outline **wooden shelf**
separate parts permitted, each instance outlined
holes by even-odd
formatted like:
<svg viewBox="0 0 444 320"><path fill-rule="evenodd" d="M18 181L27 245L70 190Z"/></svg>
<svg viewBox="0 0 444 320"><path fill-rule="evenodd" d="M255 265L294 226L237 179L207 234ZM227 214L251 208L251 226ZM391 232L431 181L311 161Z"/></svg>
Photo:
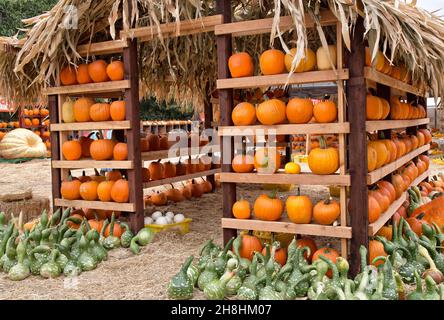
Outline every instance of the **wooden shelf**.
<svg viewBox="0 0 444 320"><path fill-rule="evenodd" d="M285 174L281 169L278 173L274 174L243 173L225 172L221 172L220 177L221 182L253 184L285 184L308 185L326 185L347 186L351 185L350 175L317 175L308 173L294 174Z"/></svg>
<svg viewBox="0 0 444 320"><path fill-rule="evenodd" d="M122 53L124 48L128 48L128 44L126 40L112 40L110 41L106 41L88 44L80 45L77 47L77 51L82 57L96 55L106 55L118 53Z"/></svg>
<svg viewBox="0 0 444 320"><path fill-rule="evenodd" d="M364 77L368 80L370 80L387 86L419 96L424 96L424 92L420 90L413 86L391 77L387 75L377 71L375 69L368 67L364 67Z"/></svg>
<svg viewBox="0 0 444 320"><path fill-rule="evenodd" d="M430 146L428 143L396 160L395 161L373 171L368 173L367 180L367 184L369 185L373 184L389 174L393 172L414 158L425 152L429 150Z"/></svg>
<svg viewBox="0 0 444 320"><path fill-rule="evenodd" d="M176 37L181 36L214 31L216 25L219 25L223 23L223 15L215 15L189 20L182 20L179 24L175 22L161 24L160 26L153 26L134 28L127 31L121 31L119 35L123 38L138 38L140 42L150 41L157 38L161 35L166 38Z"/></svg>
<svg viewBox="0 0 444 320"><path fill-rule="evenodd" d="M72 161L60 160L52 160L52 168L71 169L83 169L94 168L98 169L102 168L121 169L133 169L133 162L128 160L126 161L113 161L115 160L101 161L89 160L85 160Z"/></svg>
<svg viewBox="0 0 444 320"><path fill-rule="evenodd" d="M220 169L212 169L210 170L204 171L192 174L179 176L173 178L169 178L160 180L157 180L146 183L143 184L143 188L146 189L177 182L188 180L201 177L213 175L217 173L220 173Z"/></svg>
<svg viewBox="0 0 444 320"><path fill-rule="evenodd" d="M383 213L377 221L369 225L369 235L374 236L396 212L402 204L407 198L407 192L404 192L399 199L392 203L388 209ZM428 170L422 174L416 179L412 183L410 186L416 186L423 181L428 178L432 171Z"/></svg>
<svg viewBox="0 0 444 320"><path fill-rule="evenodd" d="M259 19L247 21L236 22L217 25L215 29L215 35L220 35L231 34L235 37L240 36L254 35L266 33L270 33L273 23L274 18L268 18L264 19ZM320 22L322 26L334 25L339 21L330 10L320 11ZM294 22L291 16L281 16L279 20L279 28L281 32L287 31L294 28ZM311 28L315 26L315 23L312 17L307 13L304 20L306 28Z"/></svg>
<svg viewBox="0 0 444 320"><path fill-rule="evenodd" d="M320 83L318 82L335 82L339 80L347 80L349 77L349 73L348 69L341 69L343 70L311 71L312 72L294 73L290 77L288 73L275 75L258 76L238 78L218 79L217 82L217 89L242 89L260 87L281 86L289 84Z"/></svg>
<svg viewBox="0 0 444 320"><path fill-rule="evenodd" d="M76 85L56 87L50 87L43 90L43 93L47 95L58 95L62 94L74 96L76 95L93 94L102 94L120 92L124 92L124 90L130 88L130 80L123 80L121 81L112 81L97 83L93 83L80 85Z"/></svg>
<svg viewBox="0 0 444 320"><path fill-rule="evenodd" d="M218 132L218 136L237 136L260 135L264 135L270 132L280 135L301 134L319 134L350 133L350 127L349 123L310 123L308 124L284 124L269 126L260 125L244 126L220 126Z"/></svg>
<svg viewBox="0 0 444 320"><path fill-rule="evenodd" d="M425 119L403 120L390 120L366 121L366 130L369 132L380 130L393 129L405 128L409 127L422 125L429 124L430 120L429 118L423 118Z"/></svg>
<svg viewBox="0 0 444 320"><path fill-rule="evenodd" d="M403 193L400 198L394 201L386 211L382 214L378 220L371 224L369 224L368 231L368 232L370 236L374 236L396 212L406 199L407 198L406 193Z"/></svg>
<svg viewBox="0 0 444 320"><path fill-rule="evenodd" d="M286 233L319 236L351 239L352 234L351 227L335 226L327 226L315 224L296 224L289 221L281 220L283 221L267 221L248 219L222 218L222 228L244 230L251 230Z"/></svg>
<svg viewBox="0 0 444 320"><path fill-rule="evenodd" d="M142 161L148 161L153 160L164 159L182 157L194 156L202 154L199 150L195 150L195 148L179 148L181 149L176 149L176 155L173 155L169 156L170 150L163 150L155 151L143 152L141 156L142 157ZM180 154L185 151L186 151L186 155L182 156Z"/></svg>
<svg viewBox="0 0 444 320"><path fill-rule="evenodd" d="M115 121L93 122L84 122L64 123L60 123L50 124L50 131L77 131L100 130L108 130L106 129L119 130L130 129L131 127L130 121L126 120L127 121Z"/></svg>
<svg viewBox="0 0 444 320"><path fill-rule="evenodd" d="M124 212L135 212L135 208L134 204L130 203L103 202L99 201L72 200L60 199L54 199L54 205L62 207L85 208L101 210L121 211Z"/></svg>

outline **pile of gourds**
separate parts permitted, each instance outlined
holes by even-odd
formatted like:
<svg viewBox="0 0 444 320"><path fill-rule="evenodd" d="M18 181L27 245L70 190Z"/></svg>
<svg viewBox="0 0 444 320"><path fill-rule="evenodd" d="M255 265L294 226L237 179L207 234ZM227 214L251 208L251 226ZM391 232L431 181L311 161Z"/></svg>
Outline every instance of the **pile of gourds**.
<svg viewBox="0 0 444 320"><path fill-rule="evenodd" d="M209 241L202 248L199 259L193 264L193 256L189 257L183 265L179 273L172 278L168 285L168 296L173 299L192 299L195 286L202 291L206 299L215 299L233 298L247 300L290 300L307 297L313 300L444 300L444 294L444 257L436 248L444 239L444 234L435 230L428 230L427 234L419 238L409 227L405 220L401 219L398 226L393 231L393 241L378 237L389 255L380 255L372 259L371 264L367 264L367 249L362 246L360 250L361 256L361 272L353 280L348 277L349 265L347 260L341 257L333 259L327 255L322 255L311 264L305 258L311 254L309 247L298 247L295 238L288 247L288 258L283 266L276 260L279 243L267 244L265 254L256 251L251 259L242 258L239 252L243 235L230 240L223 250ZM408 292L406 284L416 285L416 290ZM422 287L425 282L425 291Z"/></svg>
<svg viewBox="0 0 444 320"><path fill-rule="evenodd" d="M33 225L31 229L23 228L21 215L18 220L14 217L6 224L6 218L4 213L0 213L0 269L8 274L8 278L16 281L23 280L31 275L39 275L44 278L55 278L62 275L69 276L75 276L84 271L94 270L100 262L107 259L109 250L120 247L129 248L136 255L140 250L140 246L145 246L153 240L154 235L150 229L142 229L135 237L126 223L120 223L125 229L120 238L114 235L115 217L113 213L110 222L106 219L100 233L91 227L86 219L81 220L75 215L71 216L71 209L67 209L62 213L60 208L50 216L44 210L38 222ZM71 227L80 225L77 229Z"/></svg>

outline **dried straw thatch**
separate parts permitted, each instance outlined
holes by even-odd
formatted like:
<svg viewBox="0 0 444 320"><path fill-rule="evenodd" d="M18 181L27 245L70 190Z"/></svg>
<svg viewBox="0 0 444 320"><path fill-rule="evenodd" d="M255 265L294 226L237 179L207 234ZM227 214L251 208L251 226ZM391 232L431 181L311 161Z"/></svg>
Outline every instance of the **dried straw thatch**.
<svg viewBox="0 0 444 320"><path fill-rule="evenodd" d="M345 45L349 47L351 33L359 15L364 16L367 40L373 53L375 48L380 48L391 62L406 64L415 79L429 87L435 96L444 96L444 21L440 17L409 5L403 4L403 0L363 0L356 5L350 0L233 0L234 20L241 20L274 17L274 24L271 36L263 35L236 38L234 48L255 53L260 52L271 45L287 49L296 45L298 49L294 62L295 66L302 58L306 47L313 46L312 41L324 45L335 40L331 29L318 27L309 30L305 29L304 20L306 13L318 22L320 9L329 8L342 23L342 32ZM49 13L24 21L29 28L26 41L17 56L0 55L0 74L10 73L12 63L18 80L10 83L16 88L7 90L9 96L22 97L36 92L28 90L46 85L57 72L58 68L65 63L77 64L81 59L75 49L78 44L118 37L118 30L127 30L132 26L156 26L168 22L176 22L180 31L180 20L194 19L215 14L215 1L184 0L180 1L166 0L61 0ZM140 44L139 64L142 95L154 95L160 99L173 98L180 103L200 106L214 88L216 76L216 42L213 34L208 33L164 39L160 36L154 40ZM294 30L282 32L278 28L279 16L290 15L294 22ZM77 7L78 29L65 28L71 23L69 5ZM128 8L130 4L137 9L129 17ZM0 90L7 85L2 79ZM12 78L9 74L5 79Z"/></svg>

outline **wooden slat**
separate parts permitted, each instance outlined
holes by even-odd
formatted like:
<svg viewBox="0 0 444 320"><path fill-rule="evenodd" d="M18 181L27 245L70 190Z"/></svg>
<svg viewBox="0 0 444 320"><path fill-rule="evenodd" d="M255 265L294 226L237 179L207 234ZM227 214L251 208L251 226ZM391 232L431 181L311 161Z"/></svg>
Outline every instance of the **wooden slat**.
<svg viewBox="0 0 444 320"><path fill-rule="evenodd" d="M393 172L414 158L427 151L430 149L430 145L429 144L422 146L398 159L393 162L386 165L369 173L368 172L367 183L369 185L373 184L389 174Z"/></svg>
<svg viewBox="0 0 444 320"><path fill-rule="evenodd" d="M56 206L65 207L85 208L101 210L107 210L127 212L134 212L135 208L134 204L130 203L123 203L107 202L95 201L75 200L55 199L54 202Z"/></svg>
<svg viewBox="0 0 444 320"><path fill-rule="evenodd" d="M212 169L210 170L204 171L192 174L173 177L174 178L170 178L159 180L153 181L146 183L143 184L143 188L146 189L164 185L173 183L192 179L196 178L201 177L212 175L220 172L220 169Z"/></svg>
<svg viewBox="0 0 444 320"><path fill-rule="evenodd" d="M112 40L110 41L106 41L95 43L80 45L77 47L77 51L82 57L96 55L106 55L118 53L122 53L124 48L128 46L127 40Z"/></svg>
<svg viewBox="0 0 444 320"><path fill-rule="evenodd" d="M407 192L404 192L399 199L392 203L390 207L385 211L377 221L369 225L369 235L374 236L381 228L396 212L402 204L407 198ZM431 170L428 170L422 174L414 180L410 186L416 186L423 181L429 177L431 173Z"/></svg>
<svg viewBox="0 0 444 320"><path fill-rule="evenodd" d="M283 74L274 75L256 76L239 78L217 79L217 89L241 89L261 87L280 86L288 84L301 84L308 83L331 82L342 80L347 80L349 77L348 69L342 69L344 70L310 71L312 72L295 73L290 76L287 73Z"/></svg>
<svg viewBox="0 0 444 320"><path fill-rule="evenodd" d="M182 157L180 153L184 153L186 157L191 156L189 155L194 156L202 154L200 150L198 150L195 148L181 148L176 150L177 153L173 153L170 157L170 154L169 156L170 150L163 150L155 151L143 152L142 155L142 161L146 161L171 158Z"/></svg>
<svg viewBox="0 0 444 320"><path fill-rule="evenodd" d="M93 122L86 122L64 123L56 123L50 125L50 131L77 131L100 130L118 130L129 129L131 128L130 121L124 120L126 121L115 121Z"/></svg>
<svg viewBox="0 0 444 320"><path fill-rule="evenodd" d="M273 18L268 18L264 19L260 19L230 23L222 24L215 27L215 35L223 35L230 34L235 37L240 36L255 35L257 34L270 33L273 23ZM325 10L320 12L320 21L322 26L332 25L336 24L338 20L330 10ZM280 31L286 31L294 28L294 22L290 16L281 16L279 22ZM306 13L305 18L305 23L306 27L314 27L315 23L310 15Z"/></svg>
<svg viewBox="0 0 444 320"><path fill-rule="evenodd" d="M288 174L284 173L268 174L244 173L222 172L220 175L221 182L245 183L260 184L285 184L308 185L325 185L350 186L350 175L324 175L326 176L305 173L299 174Z"/></svg>
<svg viewBox="0 0 444 320"><path fill-rule="evenodd" d="M297 224L287 221L265 221L248 219L222 218L222 227L241 230L253 230L284 233L330 237L351 239L351 227L335 226L328 226L313 224Z"/></svg>
<svg viewBox="0 0 444 320"><path fill-rule="evenodd" d="M149 41L158 37L160 33L164 37L174 37L214 31L215 26L223 23L222 15L214 15L192 20L180 21L180 25L175 22L162 24L159 26L154 26L135 28L131 29L128 31L121 31L120 35L124 38L138 38L140 42Z"/></svg>
<svg viewBox="0 0 444 320"><path fill-rule="evenodd" d="M369 225L368 232L370 236L374 236L381 228L390 219L399 208L406 199L406 193L403 193L400 198L394 201L390 206L380 217L377 221Z"/></svg>
<svg viewBox="0 0 444 320"><path fill-rule="evenodd" d="M374 69L369 67L364 67L364 77L368 80L383 84L392 88L400 90L406 92L414 94L414 95L423 96L425 93L415 87L401 81L379 72Z"/></svg>
<svg viewBox="0 0 444 320"><path fill-rule="evenodd" d="M49 95L64 94L72 96L78 94L102 94L116 92L122 92L126 89L130 89L130 82L127 80L123 80L121 81L110 81L106 82L78 85L55 87L50 87L43 90L43 94Z"/></svg>
<svg viewBox="0 0 444 320"><path fill-rule="evenodd" d="M346 133L350 133L350 124L345 122L343 123L326 123L322 124L318 123L306 124L285 124L269 126L258 125L248 126L220 126L218 132L218 136L237 136L260 135L271 133L274 133L278 135L299 134L323 134Z"/></svg>
<svg viewBox="0 0 444 320"><path fill-rule="evenodd" d="M366 131L371 132L379 130L394 129L405 128L409 127L429 124L430 120L429 118L423 118L425 119L403 120L396 120L366 121Z"/></svg>
<svg viewBox="0 0 444 320"><path fill-rule="evenodd" d="M74 161L58 160L52 160L52 168L79 169L83 169L94 168L98 169L102 168L121 169L133 169L133 161L115 161L111 160L107 161L83 160Z"/></svg>

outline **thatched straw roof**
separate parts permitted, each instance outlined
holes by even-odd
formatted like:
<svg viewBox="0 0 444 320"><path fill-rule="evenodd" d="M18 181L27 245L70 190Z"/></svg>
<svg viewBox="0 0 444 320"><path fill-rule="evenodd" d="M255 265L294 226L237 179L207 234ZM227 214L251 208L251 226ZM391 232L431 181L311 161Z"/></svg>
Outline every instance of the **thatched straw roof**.
<svg viewBox="0 0 444 320"><path fill-rule="evenodd" d="M303 22L306 13L317 21L319 9L329 8L343 24L343 38L346 45L350 43L349 38L358 15L364 16L367 39L371 48L380 48L392 63L405 63L412 73L414 78L425 83L435 96L444 96L444 19L415 7L403 4L403 0L362 0L358 8L349 0L232 0L235 20L276 17L272 34L235 38L235 48L249 51L254 54L262 51L270 46L281 47L285 50L296 45L298 49L295 64L302 58L305 47L312 46L311 40L323 45L334 40L327 28L306 29ZM127 30L132 26L154 26L167 22L178 22L185 19L194 19L215 14L215 1L184 0L180 1L168 0L62 0L48 13L25 21L29 29L26 33L27 39L19 52L0 53L0 90L13 86L5 91L10 98L29 96L38 96L38 88L49 83L59 67L66 63L77 64L81 59L76 50L76 45L119 37L118 30ZM200 105L215 87L216 71L216 42L213 34L207 33L166 39L160 38L140 44L140 58L141 90L143 95L153 95L159 98L174 98L180 103ZM64 27L68 14L65 8L70 5L77 7L78 29L70 30ZM295 29L281 33L278 28L279 16L289 15L293 18ZM128 2L138 9L128 16ZM16 75L11 72L13 64Z"/></svg>

